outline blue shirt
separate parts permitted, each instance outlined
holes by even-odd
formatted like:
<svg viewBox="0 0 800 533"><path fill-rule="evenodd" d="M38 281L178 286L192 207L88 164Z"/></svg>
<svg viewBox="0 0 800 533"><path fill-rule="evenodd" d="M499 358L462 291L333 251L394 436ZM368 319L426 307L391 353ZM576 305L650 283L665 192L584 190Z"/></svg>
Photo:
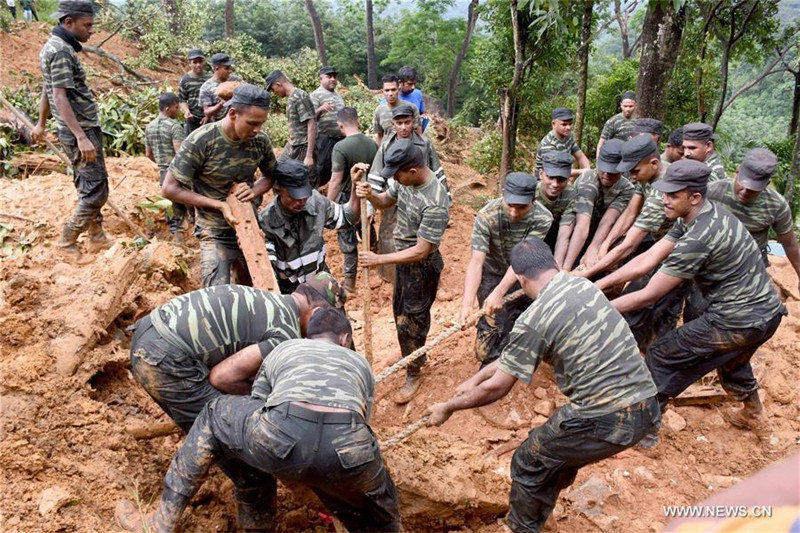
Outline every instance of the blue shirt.
<svg viewBox="0 0 800 533"><path fill-rule="evenodd" d="M415 104L419 110L420 114L424 114L424 100L422 92L419 89L415 89L409 93L405 93L401 90L399 93L399 100L409 102ZM420 124L423 132L426 128L428 123L428 119L420 116Z"/></svg>

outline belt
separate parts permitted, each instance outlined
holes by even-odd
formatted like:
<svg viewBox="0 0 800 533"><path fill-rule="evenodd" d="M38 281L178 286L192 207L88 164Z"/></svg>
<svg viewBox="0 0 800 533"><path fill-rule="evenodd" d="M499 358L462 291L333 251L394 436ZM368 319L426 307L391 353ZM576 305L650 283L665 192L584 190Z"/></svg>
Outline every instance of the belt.
<svg viewBox="0 0 800 533"><path fill-rule="evenodd" d="M311 422L326 424L339 424L364 423L363 417L360 414L353 411L345 412L331 412L317 411L309 409L291 402L285 402L269 408L285 416L290 415Z"/></svg>

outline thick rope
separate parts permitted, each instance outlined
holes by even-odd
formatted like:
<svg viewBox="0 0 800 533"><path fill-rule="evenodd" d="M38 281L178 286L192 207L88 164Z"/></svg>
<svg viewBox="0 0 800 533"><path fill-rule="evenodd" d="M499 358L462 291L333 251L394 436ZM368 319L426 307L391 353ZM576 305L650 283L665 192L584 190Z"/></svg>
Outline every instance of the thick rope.
<svg viewBox="0 0 800 533"><path fill-rule="evenodd" d="M429 415L425 415L419 419L400 431L387 441L381 443L381 448L386 449L392 447L400 443L425 425L430 417Z"/></svg>

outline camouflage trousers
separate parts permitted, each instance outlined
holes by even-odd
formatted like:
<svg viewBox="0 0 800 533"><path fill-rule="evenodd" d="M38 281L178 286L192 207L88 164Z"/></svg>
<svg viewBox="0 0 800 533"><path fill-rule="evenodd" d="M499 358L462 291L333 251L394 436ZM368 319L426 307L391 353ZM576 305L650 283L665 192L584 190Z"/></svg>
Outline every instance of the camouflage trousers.
<svg viewBox="0 0 800 533"><path fill-rule="evenodd" d="M180 230L188 208L183 204L173 201L172 204L172 216L165 216L165 220L169 228L171 233L175 233ZM166 168L159 168L159 182L161 186L163 184L165 176L168 169Z"/></svg>
<svg viewBox="0 0 800 533"><path fill-rule="evenodd" d="M489 317L484 316L479 319L476 325L476 333L475 354L482 367L487 365L498 358L508 343L508 337L517 319L527 308L532 303L531 299L524 295L505 305L494 315ZM483 273L477 294L478 303L482 306L485 300L503 278L495 275ZM510 293L520 289L519 284L515 284L509 291Z"/></svg>
<svg viewBox="0 0 800 533"><path fill-rule="evenodd" d="M200 262L202 283L204 287L233 283L250 286L252 283L244 256L237 242L235 232L232 228L228 229L213 229L196 226L195 233L200 243Z"/></svg>
<svg viewBox="0 0 800 533"><path fill-rule="evenodd" d="M329 136L318 131L315 142L315 166L316 182L311 185L314 187L320 187L328 183L331 177L332 155L333 146L340 140L344 138L343 136Z"/></svg>
<svg viewBox="0 0 800 533"><path fill-rule="evenodd" d="M82 161L76 138L69 129L59 129L57 135L60 142L72 164L74 171L73 181L77 191L78 202L71 218L66 223L63 231L71 233L76 237L84 231L89 230L93 233L98 232L102 229L102 219L101 208L105 204L109 194L108 176L105 163L102 136L102 130L98 127L84 130L89 139L97 152L97 157L91 164Z"/></svg>
<svg viewBox="0 0 800 533"><path fill-rule="evenodd" d="M214 459L223 458L235 459L248 465L250 469L272 480L270 492L262 495L261 510L265 516L274 517L277 496L275 478L300 482L312 489L326 506L344 525L348 531L399 531L398 501L395 486L383 462L375 436L359 414L351 412L317 412L289 402L270 408L266 407L263 400L245 396L223 395L209 403L202 411L171 463L165 478L166 493L185 506L197 490ZM165 502L169 508L176 508L173 502Z"/></svg>
<svg viewBox="0 0 800 533"><path fill-rule="evenodd" d="M761 324L752 328L728 329L715 326L708 320L707 314L686 323L655 341L648 350L645 359L658 391L658 398L663 410L669 398L677 396L693 383L712 370L716 370L722 386L728 394L738 400L745 399L757 390L758 384L753 374L750 360L756 350L774 334L782 319L782 313Z"/></svg>
<svg viewBox="0 0 800 533"><path fill-rule="evenodd" d="M646 434L657 430L660 423L660 415L657 400L653 397L606 415L590 418L581 417L568 405L557 409L544 424L530 431L528 438L518 447L513 456L511 464L512 484L509 499L508 526L516 533L536 533L542 530L547 519L553 511L559 492L573 483L579 468L614 455L638 443Z"/></svg>
<svg viewBox="0 0 800 533"><path fill-rule="evenodd" d="M397 276L394 287L393 300L393 311L401 354L405 357L425 344L430 327L431 317L431 308L435 300L443 267L443 260L438 249L419 262L396 265ZM407 372L412 375L418 375L426 360L426 355L424 354L411 362L407 367Z"/></svg>
<svg viewBox="0 0 800 533"><path fill-rule="evenodd" d="M672 331L674 331L680 318L689 284L688 280L672 290L647 307L629 312L623 313L623 317L630 328L636 340L639 350L644 353L653 341ZM658 269L660 265L647 275L628 284L622 294L628 294L644 288Z"/></svg>
<svg viewBox="0 0 800 533"><path fill-rule="evenodd" d="M378 231L376 246L376 252L380 254L390 253L396 251L396 248L393 234L397 223L397 205L395 204L381 211L380 223ZM396 280L396 265L382 265L377 268L382 278L390 283Z"/></svg>

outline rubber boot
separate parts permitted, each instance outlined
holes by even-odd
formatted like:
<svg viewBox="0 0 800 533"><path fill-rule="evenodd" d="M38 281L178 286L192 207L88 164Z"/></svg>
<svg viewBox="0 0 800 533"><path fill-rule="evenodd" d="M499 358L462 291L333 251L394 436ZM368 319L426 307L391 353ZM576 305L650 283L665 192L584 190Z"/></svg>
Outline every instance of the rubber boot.
<svg viewBox="0 0 800 533"><path fill-rule="evenodd" d="M82 255L80 249L77 244L77 238L80 232L68 224L63 227L61 240L56 243L56 245L67 258L75 261L79 261Z"/></svg>
<svg viewBox="0 0 800 533"><path fill-rule="evenodd" d="M110 246L112 241L108 238L103 229L101 223L97 221L93 221L88 228L90 249L94 252Z"/></svg>
<svg viewBox="0 0 800 533"><path fill-rule="evenodd" d="M727 412L723 416L729 423L739 428L756 430L761 428L765 422L763 415L763 406L761 402L757 391L751 394L743 400L743 408Z"/></svg>
<svg viewBox="0 0 800 533"><path fill-rule="evenodd" d="M421 378L419 373L406 372L405 384L398 390L394 397L394 402L399 405L405 404L415 397L419 390L421 383Z"/></svg>

